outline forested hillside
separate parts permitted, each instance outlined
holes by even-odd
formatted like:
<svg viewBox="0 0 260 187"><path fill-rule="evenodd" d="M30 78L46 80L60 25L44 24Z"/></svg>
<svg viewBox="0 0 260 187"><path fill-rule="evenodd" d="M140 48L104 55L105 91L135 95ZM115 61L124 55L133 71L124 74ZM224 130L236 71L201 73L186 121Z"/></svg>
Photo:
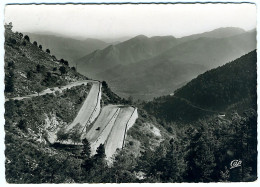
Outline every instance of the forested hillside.
<svg viewBox="0 0 260 187"><path fill-rule="evenodd" d="M154 99L154 101L148 103L145 108L152 114L159 118L169 121L185 121L187 122L192 121L211 115L218 115L222 113L230 113L233 109L237 110L241 114L246 109L252 108L256 110L256 51L253 51L232 62L226 64L221 67L208 71L194 79L181 88L175 91L173 95L166 96Z"/></svg>
<svg viewBox="0 0 260 187"><path fill-rule="evenodd" d="M171 95L157 98L150 102L141 104L149 113L155 116L162 126L175 136L168 144L163 144L154 152L147 152L140 157L140 170L147 174L147 181L178 182L182 181L189 182L209 182L216 181L220 182L235 181L253 181L257 179L257 131L256 68L256 51L252 51L238 59L223 66L209 71L199 76L181 88ZM230 167L233 160L236 160L242 164L234 168Z"/></svg>
<svg viewBox="0 0 260 187"><path fill-rule="evenodd" d="M234 61L226 64L222 67L211 70L199 76L193 80L183 87L177 90L174 95L177 97L181 97L187 99L192 103L201 107L210 109L215 110L225 110L228 105L239 102L243 99L254 97L252 98L256 99L256 85L257 77L256 68L257 56L256 51L253 51L245 55Z"/></svg>
<svg viewBox="0 0 260 187"><path fill-rule="evenodd" d="M169 124L173 130L174 139L163 143L154 151L148 151L144 152L137 162L137 171L142 171L146 177L142 182L243 182L255 181L257 178L257 115L255 110L246 110L242 116L234 112L229 118L223 118L215 117L205 120L200 120L189 125L181 126L174 124ZM236 167L232 168L230 164L234 159L242 163Z"/></svg>

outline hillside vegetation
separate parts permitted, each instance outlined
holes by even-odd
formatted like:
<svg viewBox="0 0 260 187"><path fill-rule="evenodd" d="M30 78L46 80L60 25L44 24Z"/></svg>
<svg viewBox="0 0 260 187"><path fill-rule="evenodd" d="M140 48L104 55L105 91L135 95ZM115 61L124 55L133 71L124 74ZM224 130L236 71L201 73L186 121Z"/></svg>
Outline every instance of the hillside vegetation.
<svg viewBox="0 0 260 187"><path fill-rule="evenodd" d="M145 173L147 178L143 181L164 182L200 182L255 181L257 178L257 121L256 64L256 51L252 51L238 59L226 64L221 67L211 70L199 76L179 89L175 91L174 95L161 97L157 98L150 102L140 104L147 112L156 117L157 121L175 138L169 142L164 142L154 151L148 151L144 152L138 161L139 170ZM230 163L235 158L242 163L239 167L231 168Z"/></svg>
<svg viewBox="0 0 260 187"><path fill-rule="evenodd" d="M64 59L60 60L56 59L56 57L49 55L50 51L44 51L41 49L41 45L36 42L30 41L29 37L17 32L13 33L10 29L6 29L5 32L5 82L6 87L5 92L6 97L10 97L27 95L32 93L39 92L49 87L62 86L74 81L87 79L75 71L75 68L70 68Z"/></svg>
<svg viewBox="0 0 260 187"><path fill-rule="evenodd" d="M253 51L232 62L226 64L221 67L208 71L194 79L179 89L175 91L173 96L166 96L154 99L154 101L147 103L145 107L150 113L161 119L168 121L193 121L209 115L217 115L223 113L228 113L234 109L241 113L246 109L252 108L256 110L256 76L257 78L256 69L256 51Z"/></svg>
<svg viewBox="0 0 260 187"><path fill-rule="evenodd" d="M160 132L163 128L158 128L159 124L155 121L151 120L152 117L147 114L141 116L141 120L131 128L124 141L124 149L119 149L112 158L114 165L108 166L105 153L104 145L102 144L98 147L95 153L91 157L89 150L89 142L84 139L79 145L75 143L77 138L74 133L69 134L69 138L73 140L74 144L67 145L58 143L54 144L50 141L56 138L57 132L63 127L68 125L74 120L90 92L92 85L91 80L86 84L76 84L66 89L55 89L51 87L58 87L82 80L88 79L76 72L74 68L70 68L65 60L58 60L50 54L49 49L45 52L41 49L40 45L35 42L31 43L30 38L19 33L13 33L11 24L5 25L6 29L5 36L5 71L6 75L5 80L6 87L5 91L5 95L8 99L5 103L5 167L6 181L9 183L62 183L105 182L121 182L138 181L132 167L136 162L137 157L141 154L141 151L158 147L161 141L169 135L166 131ZM122 99L114 93L104 81L102 84L102 107L111 104L119 104L128 106L133 105L132 100ZM36 94L17 100L12 98L18 96L26 96L32 93L41 91L46 89L52 91L41 94ZM138 136L134 133L138 131Z"/></svg>

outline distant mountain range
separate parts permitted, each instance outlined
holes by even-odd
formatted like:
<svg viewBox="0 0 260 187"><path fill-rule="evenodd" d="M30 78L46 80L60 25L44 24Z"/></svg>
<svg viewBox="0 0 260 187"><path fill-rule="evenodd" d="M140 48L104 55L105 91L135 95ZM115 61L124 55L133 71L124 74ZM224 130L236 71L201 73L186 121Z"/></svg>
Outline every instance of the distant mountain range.
<svg viewBox="0 0 260 187"><path fill-rule="evenodd" d="M27 34L30 38L32 42L36 40L38 44L42 45L43 49L50 49L51 53L51 54L55 55L57 59L59 59L64 58L64 59L69 61L70 66L76 66L75 61L83 56L92 52L98 49L102 49L108 46L109 44L103 41L96 39L89 38L84 40L69 38L65 36L58 36L53 34L35 33L25 33L23 34Z"/></svg>
<svg viewBox="0 0 260 187"><path fill-rule="evenodd" d="M52 54L59 59L63 58L69 61L69 65L77 67L77 71L89 77L107 81L113 90L121 96L126 98L132 96L136 99L140 99L149 100L155 97L169 94L200 74L206 71L219 66L236 59L252 50L256 49L256 30L246 31L240 28L228 27L226 28L221 28L211 31L180 38L176 38L172 36L160 36L150 37L140 35L122 42L113 42L113 45L97 39L75 39L43 33L24 33L30 36L31 41L36 41L43 46L43 49L49 48Z"/></svg>
<svg viewBox="0 0 260 187"><path fill-rule="evenodd" d="M183 37L181 39L183 42L186 41L197 39L202 37L217 38L223 38L232 36L244 33L247 32L244 29L232 27L224 27L226 28L221 28L215 29L211 31L198 34L191 35Z"/></svg>
<svg viewBox="0 0 260 187"><path fill-rule="evenodd" d="M79 68L82 73L86 73L94 76L98 73L113 67L117 65L127 65L135 63L139 61L148 59L154 57L159 54L163 52L165 49L169 49L174 46L178 45L177 39L172 36L159 37L155 37L149 38L143 35L140 35L121 43L115 45L111 45L106 48L102 50L97 50L94 52L81 58L77 61Z"/></svg>
<svg viewBox="0 0 260 187"><path fill-rule="evenodd" d="M76 61L78 65L78 71L83 74L94 78L108 81L114 91L123 97L132 96L137 99L143 99L148 100L154 97L171 93L182 85L194 78L198 75L210 69L215 68L235 59L255 49L256 49L256 30L246 31L242 29L229 27L227 28L222 28L200 34L193 35L180 38L176 38L171 36L153 37L149 38L143 35L138 36L116 45L111 45L101 50L97 50L92 53L85 56Z"/></svg>

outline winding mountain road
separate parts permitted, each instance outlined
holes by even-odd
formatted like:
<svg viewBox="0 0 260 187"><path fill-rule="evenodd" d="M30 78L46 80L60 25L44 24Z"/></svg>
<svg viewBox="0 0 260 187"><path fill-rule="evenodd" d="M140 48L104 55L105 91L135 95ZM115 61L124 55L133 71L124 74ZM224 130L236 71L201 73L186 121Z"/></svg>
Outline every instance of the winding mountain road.
<svg viewBox="0 0 260 187"><path fill-rule="evenodd" d="M216 111L203 108L200 107L193 104L188 100L184 98L178 97L174 95L171 95L171 96L176 98L187 103L189 105L200 110L213 113L218 113L216 114L222 113L226 113L221 111Z"/></svg>
<svg viewBox="0 0 260 187"><path fill-rule="evenodd" d="M80 110L77 115L73 122L66 127L66 132L67 132L78 124L80 124L81 131L83 131L86 126L90 125L90 124L94 119L91 120L90 118L91 118L94 112L96 112L98 105L99 102L100 104L101 94L101 85L99 82L95 81L96 82L92 82L92 86L90 91ZM98 111L97 111L98 113L100 112Z"/></svg>
<svg viewBox="0 0 260 187"><path fill-rule="evenodd" d="M138 116L137 112L135 108L129 106L117 105L108 105L102 108L101 114L100 112L101 88L102 84L98 81L92 80L85 80L81 81L74 82L65 86L59 87L49 88L43 91L38 94L33 94L25 96L6 99L5 102L11 99L16 100L20 100L40 96L53 93L57 91L62 92L63 90L72 88L72 87L84 84L85 85L92 83L92 86L89 93L77 115L71 124L64 128L66 133L70 132L73 128L79 124L79 129L81 134L81 139L87 138L90 143L91 147L91 153L93 156L96 152L97 147L101 144L105 144L105 149L107 160L111 158L118 148L122 148L124 143L127 131L134 123ZM61 142L64 144L75 144L75 142L69 140ZM96 118L98 119L95 122L92 127L90 126ZM90 129L86 132L88 125ZM81 145L83 143L78 143L76 144Z"/></svg>
<svg viewBox="0 0 260 187"><path fill-rule="evenodd" d="M16 100L21 100L30 98L44 95L54 93L57 91L61 92L66 89L69 89L76 86L83 85L81 84L87 85L89 83L96 83L99 81L89 80L84 80L80 81L77 81L61 87L60 88L58 87L49 88L42 91L38 94L38 93L28 95L19 97L10 98L6 98L5 101L5 102L11 100L9 99Z"/></svg>

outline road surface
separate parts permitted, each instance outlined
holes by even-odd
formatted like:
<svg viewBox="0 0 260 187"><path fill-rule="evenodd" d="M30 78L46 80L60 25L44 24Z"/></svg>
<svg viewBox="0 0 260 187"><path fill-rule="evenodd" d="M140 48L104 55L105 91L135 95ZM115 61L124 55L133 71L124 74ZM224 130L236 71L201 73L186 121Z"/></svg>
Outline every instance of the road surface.
<svg viewBox="0 0 260 187"><path fill-rule="evenodd" d="M172 95L174 97L185 102L189 105L200 110L208 112L220 114L218 113L226 113L224 112L211 110L203 108L200 107L193 104L188 100L184 98L179 97Z"/></svg>
<svg viewBox="0 0 260 187"><path fill-rule="evenodd" d="M135 108L131 107L127 107L120 105L108 105L103 108L100 115L99 116L96 121L91 128L83 138L87 138L90 144L91 148L91 155L92 155L96 154L96 150L100 144L105 144L105 149L106 155L108 159L111 158L118 148L121 149L123 145L126 131L127 131L127 125L132 116L133 112L134 112Z"/></svg>
<svg viewBox="0 0 260 187"><path fill-rule="evenodd" d="M116 120L120 110L120 108L116 106L110 105L108 105L103 108L101 113L91 129L90 129L86 135L86 137L89 141L91 146L91 151L92 155L96 153L96 151L97 147L101 144L104 144L110 133Z"/></svg>
<svg viewBox="0 0 260 187"><path fill-rule="evenodd" d="M128 122L130 119L135 109L132 107L122 107L118 115L114 125L106 141L105 146L105 151L107 158L111 158L118 148L121 149L123 145L125 135Z"/></svg>
<svg viewBox="0 0 260 187"><path fill-rule="evenodd" d="M40 96L53 93L57 91L61 92L66 89L69 89L76 86L83 85L81 84L87 85L89 83L97 83L97 81L89 80L82 80L84 81L79 81L71 83L67 85L60 87L61 88L57 87L49 88L40 92L38 95L38 93L32 94L26 96L10 98L6 98L5 101L9 101L10 99L14 100L18 100L27 99L33 97Z"/></svg>
<svg viewBox="0 0 260 187"><path fill-rule="evenodd" d="M66 132L67 132L79 123L80 125L80 130L83 131L83 130L86 126L90 124L89 121L90 118L92 114L96 108L99 101L99 95L101 90L100 87L101 86L99 82L91 82L93 83L90 91L88 95L81 108L73 122L66 127Z"/></svg>
<svg viewBox="0 0 260 187"><path fill-rule="evenodd" d="M116 118L116 114L119 109L117 106L113 105L109 105L107 106L106 106L102 109L101 113L91 129L88 131L85 137L86 138L87 138L89 142L93 142L97 140L97 139L107 126L109 122L110 122L112 118Z"/></svg>

